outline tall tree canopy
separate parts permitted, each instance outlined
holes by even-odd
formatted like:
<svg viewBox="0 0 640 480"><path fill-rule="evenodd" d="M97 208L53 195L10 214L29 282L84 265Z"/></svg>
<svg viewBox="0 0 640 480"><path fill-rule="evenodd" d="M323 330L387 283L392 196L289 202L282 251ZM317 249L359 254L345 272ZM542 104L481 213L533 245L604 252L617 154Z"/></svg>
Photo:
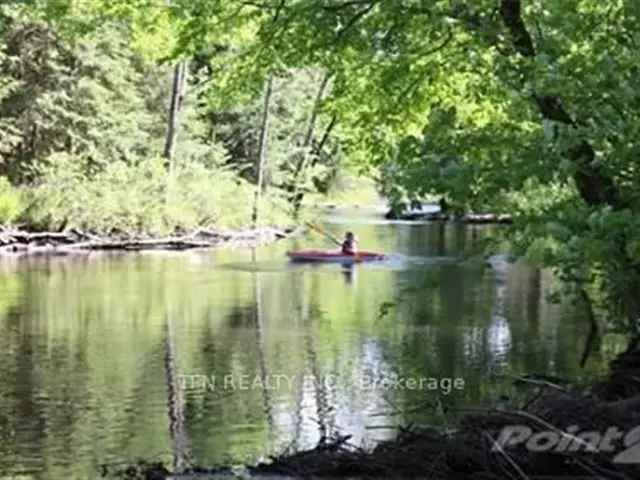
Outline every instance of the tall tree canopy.
<svg viewBox="0 0 640 480"><path fill-rule="evenodd" d="M176 157L206 160L214 150L217 164L233 168L242 178L255 183L257 171L246 167L259 157L260 119L266 107L274 120L267 150L276 157L268 165L265 179L298 207L306 191L325 190L342 158L374 174L390 200L440 195L459 210L490 210L514 214L517 226L510 231L517 249L553 267L583 293L588 289L616 319L634 320L640 313L640 260L639 179L640 91L637 87L640 4L635 0L314 0L35 0L0 6L0 33L6 41L0 57L5 72L0 83L1 169L15 180L30 176L23 166L61 152L82 157L84 163L102 168L114 157L134 165L141 156L155 156L161 148L166 100L158 87L177 62L189 60L184 138L178 141ZM268 77L274 80L273 100L263 108L262 96Z"/></svg>
<svg viewBox="0 0 640 480"><path fill-rule="evenodd" d="M261 24L260 37L285 65L317 65L336 75L331 102L351 134L350 152L364 162L380 168L385 182L394 189L416 196L436 192L467 208L490 208L515 213L520 227L515 231L518 244L541 257L581 286L596 279L616 307L614 316L635 319L640 312L634 293L640 287L638 196L639 173L637 169L640 95L637 84L640 3L633 1L566 0L546 2L531 0L447 0L428 2L413 0L357 0L281 1L245 2L272 14L272 20Z"/></svg>

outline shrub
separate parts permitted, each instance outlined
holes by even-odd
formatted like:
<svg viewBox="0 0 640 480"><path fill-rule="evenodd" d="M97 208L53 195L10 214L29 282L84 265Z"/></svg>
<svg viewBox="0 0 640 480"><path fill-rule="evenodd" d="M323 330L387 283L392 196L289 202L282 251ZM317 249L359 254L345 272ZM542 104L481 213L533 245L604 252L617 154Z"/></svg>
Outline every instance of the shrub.
<svg viewBox="0 0 640 480"><path fill-rule="evenodd" d="M0 224L9 224L15 221L19 217L23 210L23 205L21 192L12 186L6 177L0 177Z"/></svg>
<svg viewBox="0 0 640 480"><path fill-rule="evenodd" d="M181 229L212 226L237 228L249 225L255 187L238 176L235 172L216 163L206 165L196 160L178 161L169 177L166 171L163 158L158 157L140 160L131 164L120 161L113 162L94 174L84 174L86 162L64 153L51 156L47 165L38 169L39 184L31 191L34 206L30 212L30 221L45 228L57 228L62 225L102 232L118 230L134 233L165 234ZM288 208L279 191L274 190L264 199L261 211L261 224L282 224L288 221Z"/></svg>

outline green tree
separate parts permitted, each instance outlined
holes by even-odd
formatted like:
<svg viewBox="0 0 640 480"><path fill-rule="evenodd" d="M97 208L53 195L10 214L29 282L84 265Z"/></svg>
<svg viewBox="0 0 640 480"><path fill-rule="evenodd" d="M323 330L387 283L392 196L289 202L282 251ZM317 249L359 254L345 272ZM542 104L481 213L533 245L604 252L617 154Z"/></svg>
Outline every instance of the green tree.
<svg viewBox="0 0 640 480"><path fill-rule="evenodd" d="M546 239L544 259L567 279L583 286L596 283L613 318L633 320L640 312L635 293L640 285L640 264L635 245L638 173L636 166L639 97L633 81L637 73L638 18L640 7L633 0L606 4L589 0L574 0L546 3L522 0L438 1L431 2L367 0L326 2L262 2L259 9L279 12L278 21L262 22L260 36L286 65L324 68L336 75L331 102L350 131L343 144L352 158L383 169L385 180L413 195L439 193L468 208L507 209L518 218L517 243L524 251Z"/></svg>

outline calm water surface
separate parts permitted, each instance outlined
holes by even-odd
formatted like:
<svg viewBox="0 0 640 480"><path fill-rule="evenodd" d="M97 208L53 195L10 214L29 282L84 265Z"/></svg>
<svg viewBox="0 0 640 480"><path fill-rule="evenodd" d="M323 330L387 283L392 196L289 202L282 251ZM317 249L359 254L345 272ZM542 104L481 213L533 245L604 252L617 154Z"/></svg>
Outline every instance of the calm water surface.
<svg viewBox="0 0 640 480"><path fill-rule="evenodd" d="M576 306L548 304L545 293L558 285L548 273L497 259L494 269L468 259L487 228L436 224L422 225L383 222L376 212L359 210L336 215L325 225L338 236L348 227L360 236L362 248L395 253L389 262L354 266L289 264L284 255L287 249L330 246L317 236L299 238L259 249L162 254L95 255L69 258L0 259L0 478L98 478L98 465L142 458L203 464L254 462L286 448L307 448L337 433L352 435L351 443L369 445L392 436L395 427L409 423L442 426L450 424L459 410L525 395L513 385L513 377L532 372L580 381L606 372L606 363L623 344L608 336L583 369L579 364L589 331ZM448 390L445 379L464 380L464 388Z"/></svg>

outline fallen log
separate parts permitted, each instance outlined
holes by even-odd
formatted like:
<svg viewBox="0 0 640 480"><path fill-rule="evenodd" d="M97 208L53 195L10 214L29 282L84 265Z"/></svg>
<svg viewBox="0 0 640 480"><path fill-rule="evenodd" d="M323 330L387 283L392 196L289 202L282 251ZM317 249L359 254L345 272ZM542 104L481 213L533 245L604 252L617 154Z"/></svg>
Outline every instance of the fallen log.
<svg viewBox="0 0 640 480"><path fill-rule="evenodd" d="M272 242L289 236L295 233L295 229L262 228L253 230L233 231L224 231L200 229L188 234L177 236L155 238L122 235L118 237L105 237L75 229L71 229L63 232L31 232L4 229L0 230L0 255L49 254L61 254L76 253L84 251L111 251L116 250L131 251L154 250L180 250L213 248L221 245L246 246L257 246Z"/></svg>
<svg viewBox="0 0 640 480"><path fill-rule="evenodd" d="M121 250L139 250L154 249L177 250L182 250L198 248L209 248L217 245L221 242L215 241L197 241L186 238L161 238L159 239L137 240L111 241L90 241L71 244L59 247L58 250Z"/></svg>
<svg viewBox="0 0 640 480"><path fill-rule="evenodd" d="M475 214L471 213L469 214L463 215L460 221L464 223L475 224L510 224L514 222L511 216L506 214Z"/></svg>
<svg viewBox="0 0 640 480"><path fill-rule="evenodd" d="M469 224L512 224L513 220L512 216L507 214L479 213L469 213L461 215L457 215L440 212L410 212L392 217L386 216L389 218L411 221L457 222Z"/></svg>

